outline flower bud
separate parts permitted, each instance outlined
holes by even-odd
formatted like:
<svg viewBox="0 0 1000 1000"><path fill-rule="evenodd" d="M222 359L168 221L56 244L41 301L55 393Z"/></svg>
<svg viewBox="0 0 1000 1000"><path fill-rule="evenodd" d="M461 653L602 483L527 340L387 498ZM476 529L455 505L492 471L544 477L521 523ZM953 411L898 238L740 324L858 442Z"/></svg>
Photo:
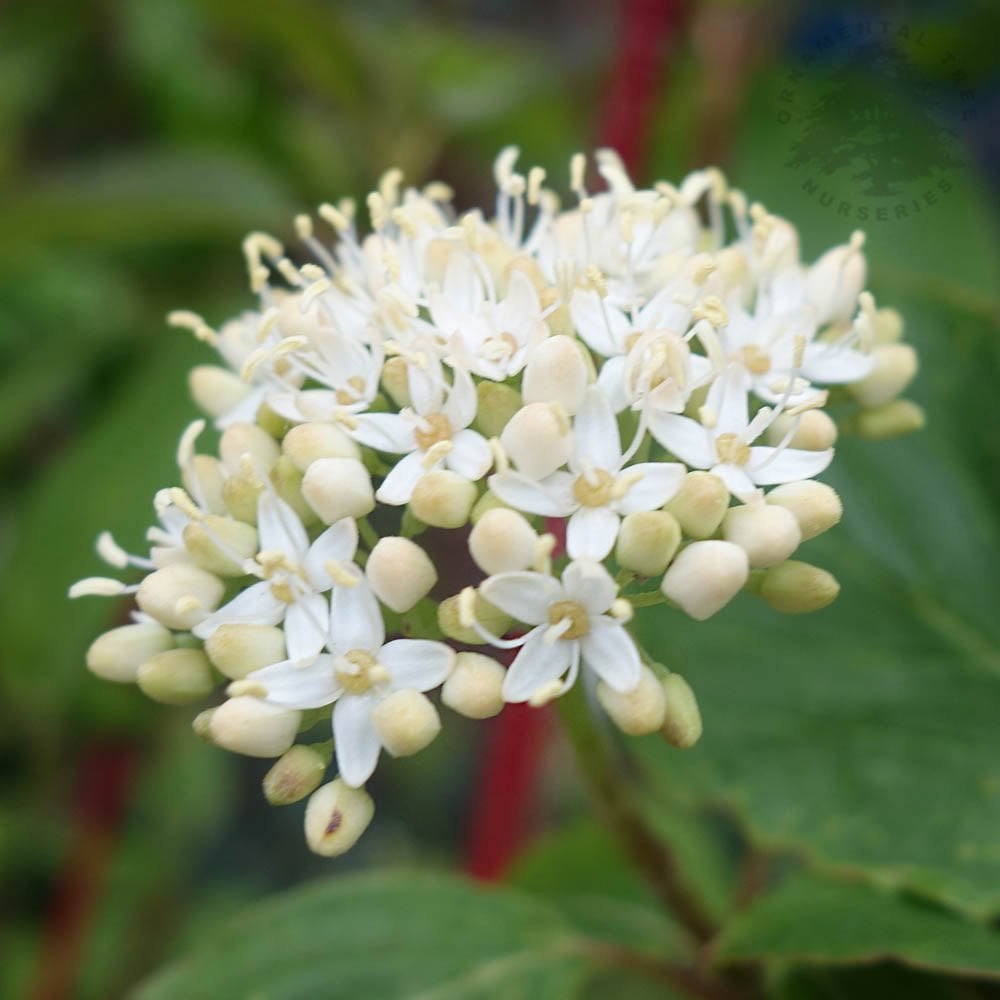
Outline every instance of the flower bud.
<svg viewBox="0 0 1000 1000"><path fill-rule="evenodd" d="M520 393L510 386L500 383L484 380L477 385L477 394L478 406L474 426L487 438L498 437L515 413L522 407L523 403Z"/></svg>
<svg viewBox="0 0 1000 1000"><path fill-rule="evenodd" d="M430 744L440 731L441 725L437 710L428 697L421 692L411 689L401 689L393 692L377 703L372 713L372 720L384 747L393 757L406 757L417 753Z"/></svg>
<svg viewBox="0 0 1000 1000"><path fill-rule="evenodd" d="M374 815L374 802L363 788L353 788L339 778L322 786L311 795L305 811L305 835L308 845L313 852L324 857L339 856L353 847L369 825Z"/></svg>
<svg viewBox="0 0 1000 1000"><path fill-rule="evenodd" d="M289 805L299 801L312 793L319 785L323 778L329 763L329 753L325 756L310 746L302 744L293 746L281 756L265 775L262 785L265 798L273 806Z"/></svg>
<svg viewBox="0 0 1000 1000"><path fill-rule="evenodd" d="M703 729L701 716L695 694L685 679L676 673L672 673L662 682L666 697L666 709L661 734L668 743L679 749L687 749L693 747L701 737Z"/></svg>
<svg viewBox="0 0 1000 1000"><path fill-rule="evenodd" d="M862 406L870 408L876 407L895 398L905 389L918 372L918 360L916 352L911 345L903 343L890 343L876 347L872 354L874 368L865 378L847 387Z"/></svg>
<svg viewBox="0 0 1000 1000"><path fill-rule="evenodd" d="M861 249L864 243L864 234L856 230L849 242L835 247L824 253L808 271L806 279L807 296L815 307L817 322L821 325L832 322L845 322L851 319L857 308L858 298L864 288L867 271L866 259Z"/></svg>
<svg viewBox="0 0 1000 1000"><path fill-rule="evenodd" d="M725 540L739 545L746 552L751 568L758 568L774 566L788 558L801 543L801 531L797 520L793 513L782 506L756 502L730 508L724 518L722 529Z"/></svg>
<svg viewBox="0 0 1000 1000"><path fill-rule="evenodd" d="M777 446L784 442L786 436L794 427L794 432L787 442L788 447L814 451L825 451L835 444L838 435L837 424L824 410L815 409L806 411L797 418L784 414L777 417L766 431L765 439L771 446Z"/></svg>
<svg viewBox="0 0 1000 1000"><path fill-rule="evenodd" d="M409 377L407 361L400 356L393 356L386 361L383 367L381 378L382 386L397 408L402 409L412 404L409 388Z"/></svg>
<svg viewBox="0 0 1000 1000"><path fill-rule="evenodd" d="M305 476L286 454L282 454L271 470L269 477L276 494L291 507L304 525L308 527L316 524L319 518L304 498L301 487Z"/></svg>
<svg viewBox="0 0 1000 1000"><path fill-rule="evenodd" d="M198 365L190 370L188 378L189 390L196 405L207 415L214 418L220 417L232 410L248 396L251 387L235 373L219 366L211 365Z"/></svg>
<svg viewBox="0 0 1000 1000"><path fill-rule="evenodd" d="M483 514L474 526L468 538L469 551L477 565L488 575L527 569L534 562L538 545L538 536L524 516L510 508L496 507Z"/></svg>
<svg viewBox="0 0 1000 1000"><path fill-rule="evenodd" d="M438 624L441 631L445 636L459 642L470 645L484 644L485 640L473 629L462 624L460 612L461 595L456 594L441 602L438 607ZM473 608L475 618L484 629L496 636L501 636L512 626L513 620L501 610L487 601L476 591Z"/></svg>
<svg viewBox="0 0 1000 1000"><path fill-rule="evenodd" d="M673 514L660 510L630 513L622 520L616 547L616 560L621 567L644 577L654 577L663 573L679 547L681 539L680 525Z"/></svg>
<svg viewBox="0 0 1000 1000"><path fill-rule="evenodd" d="M186 631L194 627L218 607L224 592L223 584L217 577L195 566L182 563L173 563L146 576L138 588L136 602L141 610L169 628Z"/></svg>
<svg viewBox="0 0 1000 1000"><path fill-rule="evenodd" d="M512 509L488 489L479 498L474 505L470 515L470 521L474 526L489 511L495 509Z"/></svg>
<svg viewBox="0 0 1000 1000"><path fill-rule="evenodd" d="M225 506L236 520L249 524L256 524L258 500L264 488L264 483L254 470L245 468L227 477L223 485L223 497Z"/></svg>
<svg viewBox="0 0 1000 1000"><path fill-rule="evenodd" d="M243 563L257 553L258 544L257 531L253 526L227 517L209 515L202 519L189 521L183 531L184 544L198 566L219 576L235 577L244 575Z"/></svg>
<svg viewBox="0 0 1000 1000"><path fill-rule="evenodd" d="M625 694L615 691L602 681L597 686L597 697L602 706L617 726L626 734L637 736L659 731L664 723L667 699L663 685L654 673L644 665L641 669L639 681L635 688Z"/></svg>
<svg viewBox="0 0 1000 1000"><path fill-rule="evenodd" d="M802 541L806 541L818 536L836 525L841 520L843 509L841 501L835 490L826 484L811 479L798 482L783 484L773 488L766 496L767 503L783 506L793 514L799 525Z"/></svg>
<svg viewBox="0 0 1000 1000"><path fill-rule="evenodd" d="M324 458L347 458L360 459L360 448L340 427L331 423L311 422L301 424L290 429L283 439L281 447L284 453L301 472L305 472L314 461Z"/></svg>
<svg viewBox="0 0 1000 1000"><path fill-rule="evenodd" d="M875 313L873 327L874 340L878 344L887 344L897 342L902 338L904 323L903 318L897 310L891 307L878 309Z"/></svg>
<svg viewBox="0 0 1000 1000"><path fill-rule="evenodd" d="M473 505L477 497L477 490L474 484L456 473L446 469L440 469L425 474L416 482L409 504L411 510L418 519L428 525L441 528L457 528L467 523Z"/></svg>
<svg viewBox="0 0 1000 1000"><path fill-rule="evenodd" d="M727 486L716 476L706 471L692 471L686 475L677 493L664 508L674 515L686 536L698 539L705 539L713 535L721 523L729 504L730 496Z"/></svg>
<svg viewBox="0 0 1000 1000"><path fill-rule="evenodd" d="M822 609L832 603L838 595L840 588L835 576L820 568L803 562L789 560L767 570L760 581L758 592L774 610L788 614L806 613Z"/></svg>
<svg viewBox="0 0 1000 1000"><path fill-rule="evenodd" d="M345 517L361 518L371 512L376 505L369 473L361 462L355 459L331 457L317 460L310 465L302 482L302 492L306 500L325 524L332 524Z"/></svg>
<svg viewBox="0 0 1000 1000"><path fill-rule="evenodd" d="M749 574L748 556L742 547L727 541L707 540L694 542L680 552L668 569L661 584L662 592L695 620L705 620L721 610L743 587Z"/></svg>
<svg viewBox="0 0 1000 1000"><path fill-rule="evenodd" d="M137 674L138 687L152 700L171 705L185 705L201 700L211 693L215 685L209 660L201 650L188 648L178 648L159 653L148 659L140 667Z"/></svg>
<svg viewBox="0 0 1000 1000"><path fill-rule="evenodd" d="M211 455L195 454L182 470L182 483L188 494L195 498L206 512L223 515L226 509L223 493L225 474L219 459Z"/></svg>
<svg viewBox="0 0 1000 1000"><path fill-rule="evenodd" d="M522 394L525 403L559 403L569 416L575 414L581 406L587 383L587 369L579 346L573 338L563 335L556 335L542 342L531 354L524 370L522 385Z"/></svg>
<svg viewBox="0 0 1000 1000"><path fill-rule="evenodd" d="M501 444L519 471L534 479L542 479L566 463L571 451L571 426L567 416L561 407L539 402L526 405L513 416L504 429L500 437Z"/></svg>
<svg viewBox="0 0 1000 1000"><path fill-rule="evenodd" d="M430 592L437 581L437 573L433 563L421 547L410 540L402 537L382 537L371 551L365 569L365 574L373 592L391 610L401 614L408 611Z"/></svg>
<svg viewBox="0 0 1000 1000"><path fill-rule="evenodd" d="M198 713L192 721L192 729L198 737L206 742L211 743L210 723L215 711L214 707Z"/></svg>
<svg viewBox="0 0 1000 1000"><path fill-rule="evenodd" d="M243 456L250 455L254 464L255 471L262 474L270 469L280 454L280 447L273 437L256 424L244 423L234 423L224 430L219 443L219 453L223 464L231 473L240 470Z"/></svg>
<svg viewBox="0 0 1000 1000"><path fill-rule="evenodd" d="M457 655L454 669L445 682L441 692L442 702L454 711L471 719L483 719L495 716L504 708L502 686L506 671L494 658L472 652L461 652Z"/></svg>
<svg viewBox="0 0 1000 1000"><path fill-rule="evenodd" d="M860 411L855 418L856 431L861 437L873 440L880 440L896 437L922 429L925 425L925 416L921 407L911 401L903 399L896 399L873 408Z"/></svg>
<svg viewBox="0 0 1000 1000"><path fill-rule="evenodd" d="M278 757L290 748L297 734L300 717L300 711L279 708L252 696L240 695L229 699L215 709L209 721L208 730L212 742L225 749L248 756L265 758Z"/></svg>
<svg viewBox="0 0 1000 1000"><path fill-rule="evenodd" d="M90 646L86 655L86 666L96 675L106 680L121 683L135 683L139 666L149 658L172 648L174 644L173 636L166 628L154 623L138 623L118 627L99 636Z"/></svg>
<svg viewBox="0 0 1000 1000"><path fill-rule="evenodd" d="M223 674L233 680L241 679L251 672L285 659L286 655L284 632L281 628L256 624L231 623L220 625L205 642L204 649L212 664Z"/></svg>

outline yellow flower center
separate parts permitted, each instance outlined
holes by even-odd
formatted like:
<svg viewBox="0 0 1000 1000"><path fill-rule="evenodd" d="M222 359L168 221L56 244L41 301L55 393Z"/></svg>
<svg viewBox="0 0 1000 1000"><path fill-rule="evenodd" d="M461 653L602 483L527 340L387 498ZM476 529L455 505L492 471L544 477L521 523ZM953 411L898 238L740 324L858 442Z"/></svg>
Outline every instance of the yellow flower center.
<svg viewBox="0 0 1000 1000"><path fill-rule="evenodd" d="M615 481L614 477L603 469L595 469L578 477L573 486L573 496L582 506L591 507L600 507L607 506L613 497L613 492Z"/></svg>
<svg viewBox="0 0 1000 1000"><path fill-rule="evenodd" d="M740 466L746 465L751 453L750 448L736 433L725 433L718 436L715 441L715 446L720 462Z"/></svg>
<svg viewBox="0 0 1000 1000"><path fill-rule="evenodd" d="M341 405L350 405L357 402L361 399L365 389L365 383L363 378L359 376L352 376L345 381L347 388L343 388L336 390L336 396L337 402Z"/></svg>
<svg viewBox="0 0 1000 1000"><path fill-rule="evenodd" d="M578 602L566 600L554 603L549 608L548 617L550 625L554 626L567 619L571 622L570 626L559 638L567 640L580 638L587 635L590 631L588 611Z"/></svg>
<svg viewBox="0 0 1000 1000"><path fill-rule="evenodd" d="M450 441L453 435L453 428L447 416L442 413L433 413L422 418L427 429L418 429L413 433L420 450L427 451L436 444L443 441Z"/></svg>
<svg viewBox="0 0 1000 1000"><path fill-rule="evenodd" d="M334 671L335 679L348 693L356 695L364 694L377 684L388 680L388 672L368 651L360 649L352 649L339 659Z"/></svg>
<svg viewBox="0 0 1000 1000"><path fill-rule="evenodd" d="M749 372L756 375L761 375L770 371L771 363L770 355L756 345L751 344L741 349L738 353L738 358Z"/></svg>

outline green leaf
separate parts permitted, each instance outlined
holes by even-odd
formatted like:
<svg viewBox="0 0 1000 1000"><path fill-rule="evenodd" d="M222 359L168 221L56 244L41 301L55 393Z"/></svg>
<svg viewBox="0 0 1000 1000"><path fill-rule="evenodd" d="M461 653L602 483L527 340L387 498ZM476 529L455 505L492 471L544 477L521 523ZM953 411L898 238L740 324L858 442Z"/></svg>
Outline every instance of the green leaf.
<svg viewBox="0 0 1000 1000"><path fill-rule="evenodd" d="M316 883L270 900L229 925L205 936L196 951L163 971L138 991L139 1000L199 1000L203 998L266 996L270 1000L338 996L448 1000L452 998L572 997L586 970L584 945L557 912L525 895L508 889L481 887L440 873L384 873L347 877Z"/></svg>
<svg viewBox="0 0 1000 1000"><path fill-rule="evenodd" d="M905 998L909 1000L966 1000L979 995L971 992L968 987L943 977L919 973L896 964L887 962L875 966L865 967L836 967L804 966L791 968L774 985L768 995L776 1000L886 1000L890 998Z"/></svg>
<svg viewBox="0 0 1000 1000"><path fill-rule="evenodd" d="M864 963L889 957L918 968L958 975L1000 977L1000 934L988 928L908 898L862 884L834 882L807 875L795 875L736 917L724 930L716 944L715 957L725 962L776 960L815 963Z"/></svg>

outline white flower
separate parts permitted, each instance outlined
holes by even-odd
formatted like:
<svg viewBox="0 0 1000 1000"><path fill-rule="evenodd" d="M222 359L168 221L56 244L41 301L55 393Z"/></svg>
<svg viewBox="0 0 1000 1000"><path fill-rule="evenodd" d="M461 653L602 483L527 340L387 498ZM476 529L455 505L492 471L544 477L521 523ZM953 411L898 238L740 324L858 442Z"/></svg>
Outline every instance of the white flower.
<svg viewBox="0 0 1000 1000"><path fill-rule="evenodd" d="M372 716L378 704L394 692L404 690L425 692L443 683L453 667L455 654L447 645L436 641L399 639L385 643L384 623L379 605L368 585L362 581L355 587L339 587L333 592L327 652L303 662L294 658L254 672L236 686L235 691L263 690L262 697L272 705L290 708L316 708L334 704L332 720L335 751L340 774L348 784L357 787L365 783L375 769L382 743Z"/></svg>
<svg viewBox="0 0 1000 1000"><path fill-rule="evenodd" d="M508 702L534 701L539 704L563 693L574 684L581 664L618 693L633 690L640 681L641 661L635 645L620 618L606 612L624 610L627 619L629 609L617 607L617 585L600 563L587 559L577 559L564 569L561 582L550 576L525 571L500 574L486 579L479 588L484 598L514 618L534 627L517 643L522 646L504 678L503 695Z"/></svg>
<svg viewBox="0 0 1000 1000"><path fill-rule="evenodd" d="M313 656L323 647L329 623L329 608L324 594L337 584L352 589L362 572L352 565L358 539L356 522L348 518L338 521L326 530L310 545L307 533L298 516L290 506L271 492L264 492L258 502L258 529L260 550L251 570L262 580L242 591L232 600L195 627L194 634L203 639L210 638L220 625L237 623L275 626L284 622L287 653L292 660Z"/></svg>
<svg viewBox="0 0 1000 1000"><path fill-rule="evenodd" d="M548 516L569 517L567 529L567 551L571 558L605 559L615 544L622 515L661 508L679 489L686 470L678 463L649 462L622 468L627 458L622 452L618 426L610 405L600 388L591 386L573 423L573 445L569 460L570 472L557 471L541 480L535 480L523 473L508 470L492 476L489 481L490 488L503 502L523 511Z"/></svg>
<svg viewBox="0 0 1000 1000"><path fill-rule="evenodd" d="M755 495L757 486L792 482L810 478L823 471L833 458L833 449L810 451L785 447L752 445L781 411L762 407L751 421L748 412L748 376L743 367L733 364L713 382L706 399L702 423L677 414L650 411L648 415L650 431L661 445L693 468L709 470L723 481L732 494L743 500Z"/></svg>

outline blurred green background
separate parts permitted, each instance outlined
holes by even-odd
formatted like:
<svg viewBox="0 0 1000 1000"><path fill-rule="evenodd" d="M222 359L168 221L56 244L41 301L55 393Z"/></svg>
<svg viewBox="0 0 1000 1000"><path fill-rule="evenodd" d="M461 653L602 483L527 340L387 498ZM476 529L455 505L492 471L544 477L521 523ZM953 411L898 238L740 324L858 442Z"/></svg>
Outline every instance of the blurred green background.
<svg viewBox="0 0 1000 1000"><path fill-rule="evenodd" d="M389 164L417 183L437 176L455 187L460 204L491 206L490 161L512 141L558 185L571 151L590 148L601 136L620 46L620 4L462 2L346 4L283 0L252 4L220 0L34 1L0 9L0 460L3 466L0 605L0 995L114 997L247 902L321 872L418 860L451 868L461 858L482 730L449 717L444 737L424 756L379 770L377 823L350 857L334 864L309 857L300 836L301 809L270 810L259 799L261 767L204 746L189 733L190 712L153 707L136 692L95 680L82 666L87 643L124 612L102 600L66 601L70 582L99 571L92 540L105 527L132 551L140 548L155 488L174 483L173 450L180 430L193 415L184 373L209 351L162 321L169 308L194 308L215 325L249 303L238 242L252 228L291 239L291 216L341 194L362 195ZM744 598L718 621L694 628L672 616L643 623L650 645L687 675L703 699L705 744L682 759L644 744L646 763L678 781L689 813L818 860L820 869L861 871L987 921L1000 907L1000 627L996 617L998 332L996 195L985 179L998 174L997 8L986 3L883 9L897 32L888 46L919 84L891 98L907 123L891 156L910 200L943 177L948 191L905 217L867 225L872 287L881 305L897 305L925 365L912 395L928 412L930 429L900 443L845 441L829 478L846 496L846 522L805 556L837 573L846 589L837 607L812 619L782 620ZM737 186L797 223L810 259L860 225L804 187L781 109L812 106L830 86L879 87L879 68L853 62L850 27L866 10L841 6L690 3L663 58L639 180L674 179L705 160L720 161ZM107 782L106 761L132 762L123 816L108 839L92 832L80 801ZM540 828L584 809L570 759L555 746L545 773ZM858 183L840 175L819 183L856 208ZM947 121L948 165L926 164ZM86 911L81 939L67 939L75 905ZM926 92L943 117L927 118Z"/></svg>

